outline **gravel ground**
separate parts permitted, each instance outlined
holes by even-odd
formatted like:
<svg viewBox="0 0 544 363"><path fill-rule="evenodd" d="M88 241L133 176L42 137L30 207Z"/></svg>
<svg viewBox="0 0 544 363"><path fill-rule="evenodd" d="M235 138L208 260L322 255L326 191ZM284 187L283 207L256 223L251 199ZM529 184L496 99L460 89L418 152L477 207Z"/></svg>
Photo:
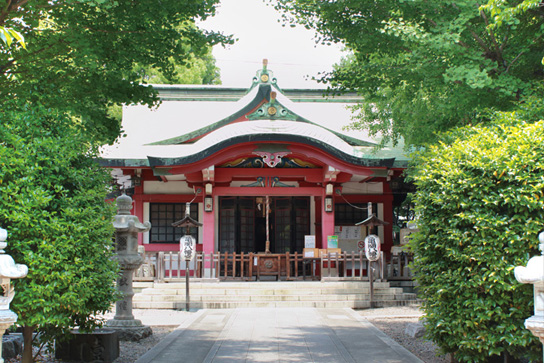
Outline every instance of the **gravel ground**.
<svg viewBox="0 0 544 363"><path fill-rule="evenodd" d="M406 306L408 307L396 307L359 310L358 313L391 338L425 362L428 363L447 363L451 360L445 355L438 356L439 350L434 343L423 338L413 338L405 333L407 326L412 323L418 323L423 315L418 307Z"/></svg>
<svg viewBox="0 0 544 363"><path fill-rule="evenodd" d="M422 315L418 307L394 307L390 308L382 308L362 310L357 311L360 315L397 342L417 356L426 363L446 363L451 361L444 356L437 356L438 349L433 343L422 338L413 338L405 333L407 325L411 323L417 323ZM133 363L141 356L154 346L177 327L173 325L166 326L160 325L156 326L152 326L153 334L149 337L138 342L120 342L120 355L113 363ZM171 311L165 312L164 310L159 313L173 320L176 318L183 320L185 315L190 314L185 312ZM49 363L63 363L62 361L54 359L53 355L45 353L38 358L36 362ZM11 359L4 362L9 363L15 363L20 362L20 359ZM152 316L153 312L148 310L142 313L146 316ZM135 315L139 318L137 310L135 311ZM143 324L147 323L143 318Z"/></svg>

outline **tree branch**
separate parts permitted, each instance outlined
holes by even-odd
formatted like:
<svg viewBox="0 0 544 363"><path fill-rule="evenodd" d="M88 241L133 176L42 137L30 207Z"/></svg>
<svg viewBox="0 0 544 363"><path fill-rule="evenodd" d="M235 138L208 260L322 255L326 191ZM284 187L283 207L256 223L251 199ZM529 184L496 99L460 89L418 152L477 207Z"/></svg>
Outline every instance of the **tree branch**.
<svg viewBox="0 0 544 363"><path fill-rule="evenodd" d="M486 29L488 29L491 40L494 46L496 58L498 58L496 60L500 67L505 65L501 49L497 41L493 31L489 26L489 21L484 11L480 9L480 15L483 19L486 26ZM477 7L480 8L480 6L477 2Z"/></svg>
<svg viewBox="0 0 544 363"><path fill-rule="evenodd" d="M525 51L521 51L510 63L506 69L505 73L507 73L512 65L515 63L524 52Z"/></svg>
<svg viewBox="0 0 544 363"><path fill-rule="evenodd" d="M0 13L0 25L4 25L4 24L9 13L16 11L16 9L21 7L25 5L32 0L22 0L18 1L12 0L6 0L6 5L2 10ZM58 4L54 5L47 6L49 7L58 6Z"/></svg>
<svg viewBox="0 0 544 363"><path fill-rule="evenodd" d="M486 53L491 53L491 51L490 49L482 38L473 30L469 28L470 32L475 40L478 42L485 52Z"/></svg>

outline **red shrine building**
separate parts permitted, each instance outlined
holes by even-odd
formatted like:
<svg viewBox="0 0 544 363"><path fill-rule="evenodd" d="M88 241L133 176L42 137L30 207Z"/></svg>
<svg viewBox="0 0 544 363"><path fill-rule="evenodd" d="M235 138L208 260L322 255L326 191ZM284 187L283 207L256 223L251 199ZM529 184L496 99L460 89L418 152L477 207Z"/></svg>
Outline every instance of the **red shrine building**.
<svg viewBox="0 0 544 363"><path fill-rule="evenodd" d="M257 73L249 90L217 86L195 86L155 85L163 104L156 110L136 105L126 106L123 111L123 128L125 135L115 145L104 148L101 161L119 180L128 179L127 192L134 200L133 212L142 221L151 221L152 229L138 238L147 251L179 251L179 240L186 230L171 225L185 216L186 204L190 202L190 216L203 225L190 231L197 240L197 250L207 253L215 252L258 253L267 250L273 253L303 253L306 236L311 236L316 248L327 248L328 236L337 236L338 247L343 251L358 251L368 231L366 227L355 225L369 217L369 210L387 224L369 232L379 235L385 255L389 253L394 243L394 209L403 199L401 176L409 161L400 148L384 148L376 151L376 142L362 133L344 133L341 128L350 123L352 112L349 108L361 100L354 94L325 97L323 89L281 89L266 64Z"/></svg>

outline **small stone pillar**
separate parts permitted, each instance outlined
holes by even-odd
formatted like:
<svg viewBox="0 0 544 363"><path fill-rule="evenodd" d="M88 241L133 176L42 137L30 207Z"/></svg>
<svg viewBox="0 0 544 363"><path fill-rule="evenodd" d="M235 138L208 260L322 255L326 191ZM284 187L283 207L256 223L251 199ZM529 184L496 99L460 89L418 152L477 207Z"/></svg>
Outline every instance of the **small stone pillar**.
<svg viewBox="0 0 544 363"><path fill-rule="evenodd" d="M538 337L544 345L544 232L539 233L539 248L541 252L541 256L535 256L530 259L526 267L522 266L515 267L514 272L516 280L521 283L526 283L533 284L534 288L534 315L531 317L525 320L525 327Z"/></svg>
<svg viewBox="0 0 544 363"><path fill-rule="evenodd" d="M7 230L0 228L0 283L2 288L2 292L0 296L0 363L5 362L2 358L2 346L1 342L4 333L11 325L17 321L17 315L8 308L15 294L14 288L11 284L10 279L21 278L26 276L28 272L28 268L26 265L16 264L10 255L5 254L4 249L7 245Z"/></svg>
<svg viewBox="0 0 544 363"><path fill-rule="evenodd" d="M142 325L141 321L133 318L132 309L132 299L134 295L133 288L133 272L143 264L143 258L138 252L138 238L137 234L148 231L151 227L150 222L140 223L138 217L130 214L132 207L132 198L124 194L117 198L117 207L118 213L114 218L113 225L116 231L115 238L115 243L117 256L121 269L121 275L117 281L117 289L123 296L122 300L116 301L116 314L112 320L107 321L106 326L117 331L119 335L119 340L126 340L137 341L151 335L152 331L150 327Z"/></svg>

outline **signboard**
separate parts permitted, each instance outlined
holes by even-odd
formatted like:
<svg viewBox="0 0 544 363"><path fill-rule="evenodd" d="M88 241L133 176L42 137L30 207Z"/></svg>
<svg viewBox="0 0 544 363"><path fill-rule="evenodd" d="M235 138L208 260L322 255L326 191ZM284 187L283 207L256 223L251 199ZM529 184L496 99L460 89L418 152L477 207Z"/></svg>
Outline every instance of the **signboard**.
<svg viewBox="0 0 544 363"><path fill-rule="evenodd" d="M358 241L357 245L358 249L359 252L364 250L364 245L365 245L363 240L359 240L361 241Z"/></svg>
<svg viewBox="0 0 544 363"><path fill-rule="evenodd" d="M380 255L381 247L381 243L380 239L377 235L371 234L366 237L364 241L365 249L365 255L369 261L376 261L379 259Z"/></svg>
<svg viewBox="0 0 544 363"><path fill-rule="evenodd" d="M304 248L316 248L316 242L315 235L305 235L305 243Z"/></svg>
<svg viewBox="0 0 544 363"><path fill-rule="evenodd" d="M337 235L333 235L331 236L327 236L327 248L338 248L338 237Z"/></svg>
<svg viewBox="0 0 544 363"><path fill-rule="evenodd" d="M344 240L357 240L361 238L361 227L359 226L335 226L335 232L339 237L339 239Z"/></svg>
<svg viewBox="0 0 544 363"><path fill-rule="evenodd" d="M192 236L188 235L186 235L180 238L180 252L186 261L190 261L191 260L195 257L196 253L195 248L195 240Z"/></svg>

